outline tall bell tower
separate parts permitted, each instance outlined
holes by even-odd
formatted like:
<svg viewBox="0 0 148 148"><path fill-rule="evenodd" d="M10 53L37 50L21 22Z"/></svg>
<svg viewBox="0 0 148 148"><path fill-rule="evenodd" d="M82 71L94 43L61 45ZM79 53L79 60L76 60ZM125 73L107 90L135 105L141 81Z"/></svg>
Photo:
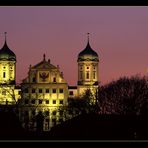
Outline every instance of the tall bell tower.
<svg viewBox="0 0 148 148"><path fill-rule="evenodd" d="M98 55L91 47L89 41L89 33L87 33L87 44L84 50L83 50L79 53L77 61L78 65L78 84L77 82L78 88L78 95L82 95L85 91L85 90L90 89L95 93L96 88L98 88L98 83L99 77L98 79L98 74L99 68L98 70L99 59Z"/></svg>
<svg viewBox="0 0 148 148"><path fill-rule="evenodd" d="M16 70L16 56L12 50L10 50L7 44L6 35L6 31L5 33L5 41L3 46L1 50L0 51L0 84L15 84Z"/></svg>
<svg viewBox="0 0 148 148"><path fill-rule="evenodd" d="M6 35L6 31L5 33L5 39L3 47L0 50L0 104L4 105L9 104L15 104L20 97L19 93L20 89L18 88L16 88L16 81L15 83L16 75L16 56L12 50L10 50L7 44Z"/></svg>

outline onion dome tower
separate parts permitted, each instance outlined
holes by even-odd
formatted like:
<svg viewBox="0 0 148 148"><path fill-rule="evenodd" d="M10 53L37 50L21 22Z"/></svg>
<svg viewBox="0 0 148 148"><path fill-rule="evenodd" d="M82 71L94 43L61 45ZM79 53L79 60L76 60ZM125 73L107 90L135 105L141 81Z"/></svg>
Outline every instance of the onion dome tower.
<svg viewBox="0 0 148 148"><path fill-rule="evenodd" d="M84 89L87 90L85 89L90 89L98 87L98 67L99 59L98 55L91 47L89 41L89 33L87 33L88 36L87 37L88 39L87 44L84 50L81 51L78 55L77 64L78 62L78 84L77 82L78 86L78 94L82 94L83 91L84 93Z"/></svg>
<svg viewBox="0 0 148 148"><path fill-rule="evenodd" d="M6 37L6 31L5 33L5 41L3 46L0 50L0 83L3 84L15 84L16 70L16 56L12 50L10 50L7 44Z"/></svg>

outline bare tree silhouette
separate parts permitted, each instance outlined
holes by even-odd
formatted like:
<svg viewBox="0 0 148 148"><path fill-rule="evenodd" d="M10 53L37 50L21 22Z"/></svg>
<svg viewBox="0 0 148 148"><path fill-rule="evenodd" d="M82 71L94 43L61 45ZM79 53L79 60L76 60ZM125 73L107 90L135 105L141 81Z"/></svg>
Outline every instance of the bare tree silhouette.
<svg viewBox="0 0 148 148"><path fill-rule="evenodd" d="M68 105L66 106L61 106L59 107L59 111L62 111L64 115L65 120L70 119L81 114L96 113L98 113L98 109L97 98L96 99L97 95L95 95L97 94L93 95L90 89L87 89L81 97L77 97L71 98L68 99ZM97 89L97 91L96 94L98 91Z"/></svg>
<svg viewBox="0 0 148 148"><path fill-rule="evenodd" d="M98 98L97 98L99 109L100 107L100 113L103 114L127 114L136 115L143 114L147 112L148 114L148 79L146 76L142 77L141 77L137 75L136 76L128 77L123 77L104 86L101 86L98 91Z"/></svg>

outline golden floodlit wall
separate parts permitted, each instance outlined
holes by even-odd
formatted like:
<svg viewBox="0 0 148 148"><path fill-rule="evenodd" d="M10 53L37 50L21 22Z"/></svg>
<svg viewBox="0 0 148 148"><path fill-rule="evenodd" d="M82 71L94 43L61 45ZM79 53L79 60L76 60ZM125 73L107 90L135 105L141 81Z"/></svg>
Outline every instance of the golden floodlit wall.
<svg viewBox="0 0 148 148"><path fill-rule="evenodd" d="M46 56L44 53L42 61L33 66L29 65L28 74L27 76L18 87L15 82L16 80L16 57L12 50L9 49L7 45L6 40L4 45L0 51L0 104L6 105L7 104L16 104L19 100L19 118L22 123L23 127L32 130L37 130L38 123L37 120L37 116L41 113L43 117L43 130L47 131L57 124L59 124L65 120L63 113L59 109L60 107L68 105L68 99L72 98L76 98L82 96L85 92L89 88L94 96L98 87L98 83L99 79L98 75L99 69L98 67L99 63L99 59L98 55L91 47L89 41L89 36L88 38L88 42L84 50L79 53L77 61L78 65L78 77L77 86L69 86L64 78L63 74L60 70L59 65L55 66L51 63L50 59L46 60Z"/></svg>

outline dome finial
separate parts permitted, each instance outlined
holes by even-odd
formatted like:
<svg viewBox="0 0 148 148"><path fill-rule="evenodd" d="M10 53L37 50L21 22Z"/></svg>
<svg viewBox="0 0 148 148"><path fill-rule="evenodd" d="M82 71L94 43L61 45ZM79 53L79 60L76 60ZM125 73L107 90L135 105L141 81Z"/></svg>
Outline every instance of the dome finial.
<svg viewBox="0 0 148 148"><path fill-rule="evenodd" d="M43 55L43 59L45 62L45 52Z"/></svg>
<svg viewBox="0 0 148 148"><path fill-rule="evenodd" d="M89 42L89 34L91 33L87 33L87 34L88 44Z"/></svg>
<svg viewBox="0 0 148 148"><path fill-rule="evenodd" d="M5 36L5 44L6 42L6 36L7 32L4 32Z"/></svg>

